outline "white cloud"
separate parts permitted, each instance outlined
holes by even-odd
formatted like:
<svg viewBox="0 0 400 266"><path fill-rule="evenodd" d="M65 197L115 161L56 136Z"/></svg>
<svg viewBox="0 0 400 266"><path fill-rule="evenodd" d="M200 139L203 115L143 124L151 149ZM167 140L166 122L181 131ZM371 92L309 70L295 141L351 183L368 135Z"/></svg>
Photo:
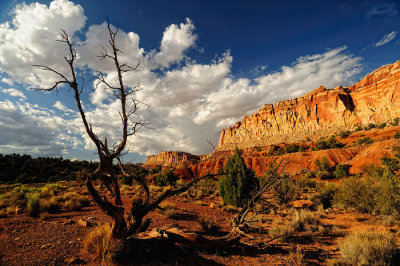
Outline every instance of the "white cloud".
<svg viewBox="0 0 400 266"><path fill-rule="evenodd" d="M184 56L184 51L191 47L195 44L197 37L193 32L195 28L192 22L189 18L186 18L186 23L181 23L180 25L172 24L166 28L163 34L161 45L160 52L155 55L154 59L157 63L163 67L167 67L171 64L180 62Z"/></svg>
<svg viewBox="0 0 400 266"><path fill-rule="evenodd" d="M20 98L24 100L26 100L26 97L24 93L19 90L18 90L14 88L10 88L8 89L2 89L1 92L7 94L11 96Z"/></svg>
<svg viewBox="0 0 400 266"><path fill-rule="evenodd" d="M62 28L72 36L85 25L86 18L83 13L83 9L80 5L76 5L69 1L65 0L54 0L49 7L45 5L37 3L33 3L29 5L23 4L17 5L13 12L14 16L11 23L7 22L0 25L0 71L7 72L8 76L13 80L20 83L24 83L34 86L46 87L53 83L55 79L54 75L36 68L31 65L36 64L40 64L49 66L61 72L67 72L68 67L62 56L66 54L66 47L61 43L53 41L58 38Z"/></svg>
<svg viewBox="0 0 400 266"><path fill-rule="evenodd" d="M78 138L66 135L63 131L68 129L76 131L71 123L67 123L61 118L56 116L52 110L27 103L12 103L10 100L0 101L0 149L2 153L26 153L38 156L60 156L65 155L68 147L76 147L82 144Z"/></svg>
<svg viewBox="0 0 400 266"><path fill-rule="evenodd" d="M64 105L64 104L59 101L55 101L57 102L52 106L65 113L71 114L69 113L73 113L75 112Z"/></svg>
<svg viewBox="0 0 400 266"><path fill-rule="evenodd" d="M4 84L13 85L14 84L13 80L8 78L3 77L2 79L1 77L1 82L6 83Z"/></svg>
<svg viewBox="0 0 400 266"><path fill-rule="evenodd" d="M395 31L393 31L387 34L380 40L375 44L375 47L378 47L386 44L390 42L396 38L397 34L397 32Z"/></svg>

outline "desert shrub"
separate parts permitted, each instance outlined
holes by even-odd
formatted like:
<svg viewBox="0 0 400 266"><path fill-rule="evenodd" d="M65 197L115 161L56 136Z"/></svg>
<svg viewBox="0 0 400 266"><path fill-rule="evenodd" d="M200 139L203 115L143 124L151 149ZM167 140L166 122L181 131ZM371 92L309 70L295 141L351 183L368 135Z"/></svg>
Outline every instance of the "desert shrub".
<svg viewBox="0 0 400 266"><path fill-rule="evenodd" d="M63 201L64 201L64 208L70 211L83 209L81 208L90 205L90 201L88 197L84 196L81 195L75 192L67 192L57 199Z"/></svg>
<svg viewBox="0 0 400 266"><path fill-rule="evenodd" d="M315 174L317 178L324 179L322 180L333 178L334 176L333 172L335 168L334 166L330 164L328 160L324 157L322 157L321 160L316 159L314 163L318 168Z"/></svg>
<svg viewBox="0 0 400 266"><path fill-rule="evenodd" d="M245 202L251 198L253 192L258 186L258 179L255 178L254 171L246 166L239 150L237 148L234 154L228 158L226 165L222 168L223 174L224 174L220 180L219 187L219 191L223 201L225 204L229 204L235 206L242 206Z"/></svg>
<svg viewBox="0 0 400 266"><path fill-rule="evenodd" d="M161 209L161 213L165 216L169 218L173 218L176 214L176 205L172 203L168 202L162 202L159 206Z"/></svg>
<svg viewBox="0 0 400 266"><path fill-rule="evenodd" d="M397 131L394 135L395 140L396 139L400 139L400 133L398 132Z"/></svg>
<svg viewBox="0 0 400 266"><path fill-rule="evenodd" d="M354 232L343 239L339 244L339 248L342 262L351 265L390 265L396 253L396 240L394 236L385 232L371 232L367 233L361 232Z"/></svg>
<svg viewBox="0 0 400 266"><path fill-rule="evenodd" d="M214 194L218 193L218 181L213 179L204 179L200 181L192 187L191 192L194 191L192 192L196 191L195 193L198 198L199 195L203 196L205 195L205 196Z"/></svg>
<svg viewBox="0 0 400 266"><path fill-rule="evenodd" d="M341 131L339 132L339 136L343 139L347 137L351 134L351 131L347 130L345 131Z"/></svg>
<svg viewBox="0 0 400 266"><path fill-rule="evenodd" d="M268 231L268 234L273 238L281 237L282 241L286 241L295 233L295 229L294 228L291 224L286 221L284 221L274 220L270 227Z"/></svg>
<svg viewBox="0 0 400 266"><path fill-rule="evenodd" d="M349 176L349 171L351 167L351 165L347 164L339 164L335 166L335 169L333 173L337 179L343 178Z"/></svg>
<svg viewBox="0 0 400 266"><path fill-rule="evenodd" d="M218 232L220 228L215 218L211 217L202 217L198 222L202 228L204 232L211 234L216 233Z"/></svg>
<svg viewBox="0 0 400 266"><path fill-rule="evenodd" d="M149 174L153 175L154 174L160 173L162 170L162 166L160 165L155 166L157 167L152 168L149 172Z"/></svg>
<svg viewBox="0 0 400 266"><path fill-rule="evenodd" d="M356 127L354 131L357 132L363 130L363 127L360 125Z"/></svg>
<svg viewBox="0 0 400 266"><path fill-rule="evenodd" d="M56 213L60 211L61 207L57 196L54 196L50 198L42 198L40 199L40 203L41 211L49 213Z"/></svg>
<svg viewBox="0 0 400 266"><path fill-rule="evenodd" d="M275 146L272 146L267 155L268 156L277 156L285 154L285 149L282 147L277 145L273 145Z"/></svg>
<svg viewBox="0 0 400 266"><path fill-rule="evenodd" d="M309 177L309 176L305 174L304 176L297 180L297 186L300 188L316 188L317 184L316 180L313 179Z"/></svg>
<svg viewBox="0 0 400 266"><path fill-rule="evenodd" d="M345 146L346 145L337 141L335 136L331 136L329 139L325 140L320 140L316 142L316 150L323 150L328 149L341 148Z"/></svg>
<svg viewBox="0 0 400 266"><path fill-rule="evenodd" d="M285 147L285 152L288 153L294 153L299 151L300 147L299 145L295 144L290 144L286 146Z"/></svg>
<svg viewBox="0 0 400 266"><path fill-rule="evenodd" d="M155 178L155 184L158 186L163 186L174 185L175 183L179 178L174 174L172 170L169 170L162 173L159 173Z"/></svg>
<svg viewBox="0 0 400 266"><path fill-rule="evenodd" d="M378 191L377 187L374 184L371 179L364 179L353 177L343 181L340 186L338 192L335 194L334 201L337 204L341 207L347 208L351 207L356 209L361 212L366 213L372 213L376 209L375 196Z"/></svg>
<svg viewBox="0 0 400 266"><path fill-rule="evenodd" d="M372 144L374 141L369 137L362 137L364 138L357 139L356 145L357 144L358 146L365 145L363 144L367 145Z"/></svg>
<svg viewBox="0 0 400 266"><path fill-rule="evenodd" d="M117 251L118 245L116 241L112 236L112 228L111 224L106 223L97 227L92 231L88 234L84 240L84 247L89 253L93 254L98 258L102 259L103 262L111 261L111 258L116 251Z"/></svg>
<svg viewBox="0 0 400 266"><path fill-rule="evenodd" d="M285 204L291 201L295 200L299 198L301 194L301 192L297 183L294 179L285 177L284 178L280 183L275 186L274 187L273 192L279 201L280 204Z"/></svg>
<svg viewBox="0 0 400 266"><path fill-rule="evenodd" d="M295 230L296 231L311 231L313 232L317 230L320 223L319 221L311 211L307 210L300 210L295 213L295 218L291 221L291 225Z"/></svg>
<svg viewBox="0 0 400 266"><path fill-rule="evenodd" d="M399 125L400 119L400 118L394 118L392 124L392 125L396 126Z"/></svg>
<svg viewBox="0 0 400 266"><path fill-rule="evenodd" d="M334 197L338 190L338 185L335 183L322 183L317 186L317 193L312 197L312 201L318 204L322 204L323 208L326 209L332 207L332 205Z"/></svg>
<svg viewBox="0 0 400 266"><path fill-rule="evenodd" d="M365 130L369 130L375 128L376 128L377 125L372 123L369 123L368 125L364 127Z"/></svg>
<svg viewBox="0 0 400 266"><path fill-rule="evenodd" d="M379 123L376 125L376 129L377 128L381 129L386 127L387 124L384 122L383 123Z"/></svg>
<svg viewBox="0 0 400 266"><path fill-rule="evenodd" d="M26 209L29 216L33 217L37 217L40 213L40 194L38 193L35 193L31 194L27 194L27 202Z"/></svg>

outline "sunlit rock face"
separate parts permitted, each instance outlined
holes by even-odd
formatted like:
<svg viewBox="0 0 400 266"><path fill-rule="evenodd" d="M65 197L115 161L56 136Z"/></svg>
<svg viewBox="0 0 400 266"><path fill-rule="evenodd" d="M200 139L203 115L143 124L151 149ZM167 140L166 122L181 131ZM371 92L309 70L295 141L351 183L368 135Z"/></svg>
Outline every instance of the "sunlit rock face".
<svg viewBox="0 0 400 266"><path fill-rule="evenodd" d="M400 60L395 63L381 67L350 87L344 88L339 86L333 89L328 89L322 86L301 97L283 101L273 104L267 104L254 114L244 117L243 121L237 123L232 127L222 130L217 148L219 151L231 150L236 146L240 148L262 147L273 144L299 142L308 137L314 140L337 133L341 130L354 128L360 125L388 121L400 116Z"/></svg>

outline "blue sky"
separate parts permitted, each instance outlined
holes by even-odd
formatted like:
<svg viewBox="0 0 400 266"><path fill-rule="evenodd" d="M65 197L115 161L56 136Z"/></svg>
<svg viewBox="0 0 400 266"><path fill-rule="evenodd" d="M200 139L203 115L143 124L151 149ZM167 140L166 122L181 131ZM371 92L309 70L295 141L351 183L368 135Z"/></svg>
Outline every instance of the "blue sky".
<svg viewBox="0 0 400 266"><path fill-rule="evenodd" d="M96 56L106 43L105 18L109 16L111 23L121 29L118 41L124 53L122 59L131 64L140 61L140 68L136 73L126 76L127 84L133 86L139 82L143 89L135 96L150 105L150 109L144 109L137 113L136 119L143 119L151 123L151 128L140 131L129 143L131 155L128 159L143 160L145 155L157 153L163 150L181 150L199 154L211 152L207 139L217 144L220 130L231 125L260 108L264 104L299 96L321 85L331 88L340 85L350 85L366 74L383 65L400 60L399 46L400 4L396 1L117 1L69 1L65 0L43 1L2 1L0 6L0 153L27 153L36 156L57 156L90 160L96 158L93 147L82 130L71 92L66 88L60 89L58 94L34 92L28 88L49 86L56 78L33 68L31 64L47 64L61 71L68 71L63 60L65 50L55 41L61 28L65 28L73 38L79 57L77 64L78 72L87 75L83 103L98 133L117 143L119 137L118 115L115 111L117 104L110 100L110 93L104 88L94 89L90 80L95 70L102 70L111 81L115 73L110 62L99 61Z"/></svg>

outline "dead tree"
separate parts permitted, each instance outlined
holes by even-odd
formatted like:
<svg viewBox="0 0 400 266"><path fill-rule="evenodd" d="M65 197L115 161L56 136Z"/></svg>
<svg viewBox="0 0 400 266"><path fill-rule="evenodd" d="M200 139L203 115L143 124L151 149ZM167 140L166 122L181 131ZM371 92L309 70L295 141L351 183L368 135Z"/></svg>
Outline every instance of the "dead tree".
<svg viewBox="0 0 400 266"><path fill-rule="evenodd" d="M106 80L104 73L97 71L97 85L102 84L114 92L114 98L120 101L120 108L119 113L121 118L122 136L120 140L116 146L110 147L106 138L102 139L94 132L92 125L88 120L82 106L81 95L84 89L83 76L81 85L78 84L75 62L77 57L76 52L70 39L66 32L62 30L60 42L65 43L68 48L69 54L64 58L69 67L70 74L70 78L65 74L45 65L33 65L41 69L53 73L59 78L51 88L35 88L35 90L44 91L56 91L65 84L73 90L75 99L80 116L87 134L95 145L100 162L98 168L92 173L86 174L86 186L93 200L101 210L113 219L113 235L115 238L126 239L146 230L150 223L149 218L143 222L143 218L151 211L155 209L166 198L180 194L186 191L197 182L211 175L211 171L206 175L191 182L180 188L168 190L160 196L152 201L150 201L150 193L145 181L133 175L132 177L142 186L145 192L145 196L141 203L133 203L131 208L128 213L127 218L125 218L125 209L121 196L117 175L114 169L114 162L118 161L123 174L129 176L130 174L126 172L121 161L121 157L126 146L128 138L147 125L145 121L138 121L132 122L130 118L143 106L144 103L134 98L134 94L140 89L139 85L132 87L128 87L124 84L123 73L137 70L139 64L133 67L125 63L120 63L118 55L123 52L118 47L116 43L116 37L119 29L112 29L107 17L107 26L109 37L109 51L105 47L99 57L100 60L110 60L114 63L117 74L117 86L114 86ZM111 199L108 199L105 195L101 195L92 182L93 178L101 180L111 194ZM131 101L131 107L128 108L128 101Z"/></svg>

